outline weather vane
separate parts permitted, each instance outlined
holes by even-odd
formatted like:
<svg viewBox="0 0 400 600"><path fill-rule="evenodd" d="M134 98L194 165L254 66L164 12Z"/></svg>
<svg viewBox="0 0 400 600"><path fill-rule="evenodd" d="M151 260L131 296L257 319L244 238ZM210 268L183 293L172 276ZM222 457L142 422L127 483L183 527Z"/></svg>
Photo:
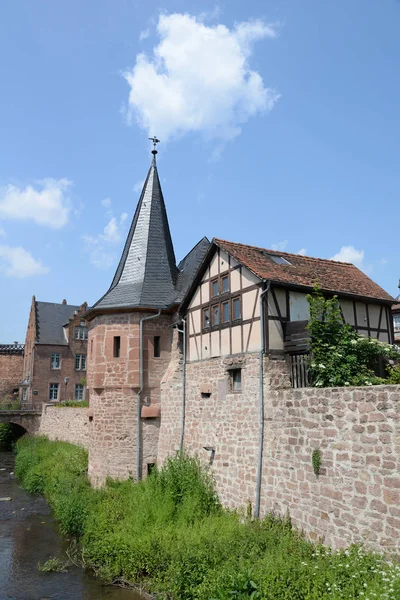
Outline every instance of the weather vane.
<svg viewBox="0 0 400 600"><path fill-rule="evenodd" d="M155 136L151 137L148 139L153 142L153 153L157 153L156 147L159 142L160 144L160 140Z"/></svg>

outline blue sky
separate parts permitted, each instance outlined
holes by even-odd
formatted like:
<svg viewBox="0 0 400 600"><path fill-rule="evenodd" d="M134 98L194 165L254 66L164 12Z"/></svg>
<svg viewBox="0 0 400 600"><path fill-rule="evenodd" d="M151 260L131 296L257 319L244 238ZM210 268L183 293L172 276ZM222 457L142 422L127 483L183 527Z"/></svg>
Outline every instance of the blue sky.
<svg viewBox="0 0 400 600"><path fill-rule="evenodd" d="M399 116L400 2L396 0L256 0L220 2L190 1L72 0L15 0L0 4L0 311L0 343L24 340L32 294L39 300L76 304L96 302L110 284L150 161L149 132L160 137L158 164L178 261L204 235L328 258L335 257L354 261L391 294L398 294L399 254L400 121Z"/></svg>

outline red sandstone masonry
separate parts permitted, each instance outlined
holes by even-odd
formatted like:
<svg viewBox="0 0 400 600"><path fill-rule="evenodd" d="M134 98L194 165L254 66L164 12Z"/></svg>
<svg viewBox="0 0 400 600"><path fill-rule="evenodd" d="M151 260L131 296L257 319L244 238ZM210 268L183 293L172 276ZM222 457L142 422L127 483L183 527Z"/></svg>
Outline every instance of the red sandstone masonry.
<svg viewBox="0 0 400 600"><path fill-rule="evenodd" d="M399 550L400 528L400 386L381 386L372 388L310 389L289 390L285 362L264 360L264 392L265 398L263 471L261 497L261 508L263 515L272 509L283 515L288 508L294 524L315 539L323 537L326 543L340 548L354 542L365 542L369 548L392 553ZM202 447L214 446L215 458L212 467L219 495L224 505L244 509L247 503L255 501L257 456L259 427L258 354L247 354L234 357L216 358L187 365L185 447L208 462L209 454ZM162 411L158 458L161 463L178 448L181 410L181 362L176 354L162 385ZM243 394L225 393L228 375L227 369L234 361L243 368ZM319 448L323 457L319 478L314 475L311 459L314 448ZM211 385L211 397L201 397L201 384Z"/></svg>
<svg viewBox="0 0 400 600"><path fill-rule="evenodd" d="M51 440L56 440L68 442L88 448L89 444L88 425L88 408L82 408L68 407L58 408L51 404L43 404L39 430L38 434L47 436Z"/></svg>
<svg viewBox="0 0 400 600"><path fill-rule="evenodd" d="M19 389L19 385L22 379L23 365L23 355L19 354L11 354L9 355L0 355L0 401L6 398L14 399L18 400L18 392L13 395L13 391Z"/></svg>

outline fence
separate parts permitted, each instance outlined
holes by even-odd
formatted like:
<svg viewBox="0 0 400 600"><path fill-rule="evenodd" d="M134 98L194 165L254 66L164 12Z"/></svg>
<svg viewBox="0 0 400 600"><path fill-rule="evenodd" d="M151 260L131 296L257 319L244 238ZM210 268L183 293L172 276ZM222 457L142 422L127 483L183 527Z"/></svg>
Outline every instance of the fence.
<svg viewBox="0 0 400 600"><path fill-rule="evenodd" d="M293 388L300 388L309 387L310 383L309 365L310 355L307 353L301 353L296 354L289 354L288 358L290 370L290 376Z"/></svg>

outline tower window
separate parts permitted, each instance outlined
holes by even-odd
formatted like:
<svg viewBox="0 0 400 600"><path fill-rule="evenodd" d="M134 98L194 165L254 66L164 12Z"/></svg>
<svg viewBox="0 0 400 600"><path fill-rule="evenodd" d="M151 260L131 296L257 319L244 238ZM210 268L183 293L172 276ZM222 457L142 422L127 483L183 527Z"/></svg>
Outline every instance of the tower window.
<svg viewBox="0 0 400 600"><path fill-rule="evenodd" d="M114 336L113 350L113 354L114 358L119 358L120 356L120 346L121 340L120 336Z"/></svg>
<svg viewBox="0 0 400 600"><path fill-rule="evenodd" d="M154 336L153 346L154 352L154 357L159 358L161 355L160 336Z"/></svg>

